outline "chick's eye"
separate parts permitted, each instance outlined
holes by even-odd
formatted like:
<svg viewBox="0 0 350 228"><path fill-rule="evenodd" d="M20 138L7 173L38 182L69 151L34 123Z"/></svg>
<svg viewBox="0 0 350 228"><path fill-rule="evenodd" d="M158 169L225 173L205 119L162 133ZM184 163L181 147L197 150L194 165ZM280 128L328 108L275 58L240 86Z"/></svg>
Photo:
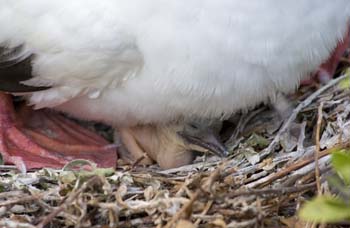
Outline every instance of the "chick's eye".
<svg viewBox="0 0 350 228"><path fill-rule="evenodd" d="M189 124L189 125L192 129L197 130L198 128L198 126L194 124Z"/></svg>

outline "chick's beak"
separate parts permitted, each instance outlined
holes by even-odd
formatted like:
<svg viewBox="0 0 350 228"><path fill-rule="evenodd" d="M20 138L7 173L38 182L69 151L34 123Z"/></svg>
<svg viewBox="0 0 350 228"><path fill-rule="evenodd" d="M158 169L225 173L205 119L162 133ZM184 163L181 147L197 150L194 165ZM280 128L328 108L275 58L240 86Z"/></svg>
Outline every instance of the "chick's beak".
<svg viewBox="0 0 350 228"><path fill-rule="evenodd" d="M195 136L189 135L183 132L178 132L179 135L187 142L203 148L206 149L216 155L220 157L225 157L228 155L228 151L225 146L218 138L214 132L210 130L209 129L206 133L201 135L201 137L197 137Z"/></svg>

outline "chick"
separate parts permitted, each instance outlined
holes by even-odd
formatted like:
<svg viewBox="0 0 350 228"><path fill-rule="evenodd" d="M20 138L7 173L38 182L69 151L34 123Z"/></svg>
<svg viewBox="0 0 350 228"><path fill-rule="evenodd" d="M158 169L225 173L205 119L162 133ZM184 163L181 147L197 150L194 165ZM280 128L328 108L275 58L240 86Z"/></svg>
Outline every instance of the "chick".
<svg viewBox="0 0 350 228"><path fill-rule="evenodd" d="M122 159L132 164L140 159L142 159L139 164L152 164L155 160L162 169L173 168L189 164L194 160L194 151L201 152L211 152L219 156L226 156L228 152L223 144L218 137L218 133L221 128L221 120L210 121L205 119L183 123L175 123L164 125L141 125L129 128L119 128L115 136L115 141L121 143L121 146L118 151Z"/></svg>

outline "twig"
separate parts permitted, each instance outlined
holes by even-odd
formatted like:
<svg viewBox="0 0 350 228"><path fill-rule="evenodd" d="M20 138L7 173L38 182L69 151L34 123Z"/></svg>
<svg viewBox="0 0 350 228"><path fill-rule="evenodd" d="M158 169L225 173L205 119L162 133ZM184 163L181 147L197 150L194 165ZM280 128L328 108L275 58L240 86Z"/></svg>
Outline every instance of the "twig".
<svg viewBox="0 0 350 228"><path fill-rule="evenodd" d="M0 165L0 170L17 170L17 167L13 165Z"/></svg>
<svg viewBox="0 0 350 228"><path fill-rule="evenodd" d="M137 160L133 162L131 166L131 169L133 169L141 162L146 158L148 157L145 153L144 154L143 153L141 157L140 155L140 157L136 159Z"/></svg>
<svg viewBox="0 0 350 228"><path fill-rule="evenodd" d="M155 171L160 174L167 175L177 173L185 172L189 172L195 170L197 170L201 168L213 166L215 166L221 161L216 161L212 162L200 162L188 165L183 166L181 167L164 170L159 171Z"/></svg>
<svg viewBox="0 0 350 228"><path fill-rule="evenodd" d="M288 119L283 125L273 140L266 149L264 149L260 155L261 158L263 158L270 154L274 149L279 142L282 135L288 130L290 126L294 121L299 113L306 107L312 103L318 96L330 88L337 84L342 80L347 77L348 77L348 75L344 75L332 80L327 84L319 89L313 93L306 99L297 106L293 111L291 115Z"/></svg>
<svg viewBox="0 0 350 228"><path fill-rule="evenodd" d="M189 210L192 206L194 202L198 198L200 194L204 189L200 187L199 187L191 197L190 201L181 208L166 225L164 228L170 228L180 219L183 214ZM214 181L220 174L222 169L223 169L223 166L221 166L214 170L208 178L203 186L205 186L206 189L205 190L209 192L210 192L211 188L211 185Z"/></svg>
<svg viewBox="0 0 350 228"><path fill-rule="evenodd" d="M323 108L323 102L321 102L318 109L318 115L316 133L316 142L315 157L315 176L317 187L317 191L319 195L321 194L321 190L320 175L319 162L320 144L320 134L322 121L323 115L322 116Z"/></svg>
<svg viewBox="0 0 350 228"><path fill-rule="evenodd" d="M214 201L213 200L209 200L211 201L208 201L205 207L200 215L202 216L206 215L207 211L208 212ZM201 220L199 217L195 222L196 223L194 223L197 227L201 221Z"/></svg>
<svg viewBox="0 0 350 228"><path fill-rule="evenodd" d="M15 197L19 197L19 196L23 197L25 193L22 191L9 191L7 192L1 192L0 195L0 199L3 198Z"/></svg>
<svg viewBox="0 0 350 228"><path fill-rule="evenodd" d="M90 186L96 181L100 179L100 177L96 176L95 176L91 178L82 185L80 189L79 189L75 192L70 194L68 198L58 207L49 214L50 215L45 216L43 220L38 224L37 228L42 228L44 227L55 217L73 202L86 188Z"/></svg>
<svg viewBox="0 0 350 228"><path fill-rule="evenodd" d="M265 195L283 195L289 193L295 193L300 192L311 189L311 188L315 187L315 182L312 183L298 186L288 187L286 187L274 189L270 188L266 189L256 189L240 190L232 192L227 194L227 197L231 198L240 196L244 196L249 195L247 196L254 195L260 196Z"/></svg>
<svg viewBox="0 0 350 228"><path fill-rule="evenodd" d="M13 228L36 228L36 227L28 223L24 223L17 221L10 220L6 219L0 221L0 227Z"/></svg>
<svg viewBox="0 0 350 228"><path fill-rule="evenodd" d="M164 228L169 228L173 227L174 224L178 221L179 221L182 215L186 213L185 212L189 210L189 208L193 206L194 201L196 201L199 196L201 192L201 190L199 187L192 196L189 202L182 207L172 218Z"/></svg>
<svg viewBox="0 0 350 228"><path fill-rule="evenodd" d="M146 217L142 218L143 217L138 217L140 218L137 218L125 221L120 221L118 225L118 227L148 227L148 226L152 227L153 227L154 224L154 220L150 217ZM100 227L102 226L98 226L96 227ZM149 225L147 226L145 225Z"/></svg>
<svg viewBox="0 0 350 228"><path fill-rule="evenodd" d="M40 199L43 195L44 194L39 194L37 195L21 197L12 200L8 200L4 202L0 203L0 207L13 205L14 204L18 204L32 201L36 201Z"/></svg>
<svg viewBox="0 0 350 228"><path fill-rule="evenodd" d="M233 133L230 137L226 142L225 144L229 147L235 144L234 142L235 142L238 136L243 130L249 122L250 121L257 115L265 109L267 108L265 107L263 107L251 112L250 112L246 115L242 115L239 120L237 125Z"/></svg>
<svg viewBox="0 0 350 228"><path fill-rule="evenodd" d="M303 167L308 164L314 161L315 157L310 157L312 158L305 159L299 160L301 161L296 162L289 166L276 173L273 173L266 177L262 178L257 181L250 183L246 185L248 188L253 188L262 185L266 185L273 182L274 181L285 176L291 172L298 169ZM341 147L348 147L350 144L349 142L345 145L336 145L332 148L324 150L325 151L320 152L318 157L321 158L325 156L330 154L334 149Z"/></svg>
<svg viewBox="0 0 350 228"><path fill-rule="evenodd" d="M227 228L234 228L253 227L257 227L256 225L258 221L257 218L252 218L254 219L247 220L240 222L232 221L229 225L228 223Z"/></svg>

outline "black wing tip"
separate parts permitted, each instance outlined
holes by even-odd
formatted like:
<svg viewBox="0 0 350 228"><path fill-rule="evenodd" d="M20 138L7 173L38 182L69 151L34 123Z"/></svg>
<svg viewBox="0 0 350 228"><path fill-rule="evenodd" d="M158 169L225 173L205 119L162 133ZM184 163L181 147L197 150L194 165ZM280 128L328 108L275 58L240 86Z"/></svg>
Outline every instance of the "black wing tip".
<svg viewBox="0 0 350 228"><path fill-rule="evenodd" d="M0 91L15 93L28 92L32 92L44 90L48 89L51 87L39 86L27 86L22 83L33 78L32 71L32 62L36 55L24 52L24 46L20 45L12 48L0 47Z"/></svg>

